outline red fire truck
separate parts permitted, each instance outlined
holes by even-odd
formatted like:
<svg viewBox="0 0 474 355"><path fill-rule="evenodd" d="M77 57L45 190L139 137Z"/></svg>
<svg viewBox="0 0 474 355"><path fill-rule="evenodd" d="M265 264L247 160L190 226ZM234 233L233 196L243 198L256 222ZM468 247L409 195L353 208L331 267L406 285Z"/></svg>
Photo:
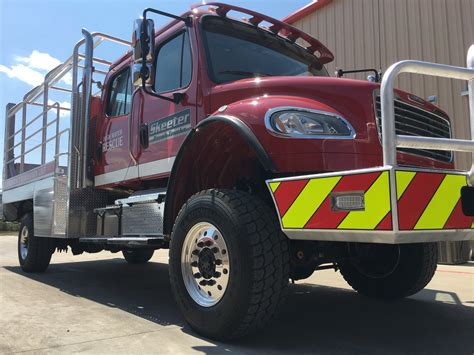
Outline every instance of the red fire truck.
<svg viewBox="0 0 474 355"><path fill-rule="evenodd" d="M289 280L305 279L318 270L332 268L340 271L348 283L360 293L374 298L393 299L410 296L425 287L436 270L437 250L435 242L473 239L474 173L454 170L453 151L474 152L474 141L453 139L450 118L441 109L416 96L393 88L396 77L405 72L468 80L472 128L474 124L474 45L469 51L467 68L414 61L397 62L385 72L381 83L330 77L324 65L334 60L332 52L316 39L286 23L246 9L219 3L196 6L180 17L149 8L136 23L131 43L102 33L83 32L83 38L75 46L71 57L46 75L44 83L28 92L21 103L7 105L3 181L4 214L8 221L22 221L18 241L19 261L24 272L45 271L54 251L72 250L73 255L103 251L120 252L129 263L146 263L157 249L169 248L169 271L174 297L186 320L200 334L218 340L232 339L261 328L271 320L282 303ZM130 48L118 61L97 57L97 46L109 42ZM172 18L170 23L155 32L151 14ZM52 98L59 93L71 95L70 109Z"/></svg>

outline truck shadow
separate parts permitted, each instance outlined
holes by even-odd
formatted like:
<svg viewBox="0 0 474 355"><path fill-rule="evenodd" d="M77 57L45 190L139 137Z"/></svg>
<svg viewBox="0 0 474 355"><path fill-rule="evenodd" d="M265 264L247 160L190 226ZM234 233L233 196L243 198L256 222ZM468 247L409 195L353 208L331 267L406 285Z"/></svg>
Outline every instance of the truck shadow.
<svg viewBox="0 0 474 355"><path fill-rule="evenodd" d="M455 294L427 289L412 298L394 302L384 302L368 299L348 290L310 284L297 284L290 287L288 299L278 319L263 332L226 344L210 342L208 346L197 346L193 349L207 353L237 352L242 353L369 353L459 353L472 354L474 350L474 307L463 306ZM52 264L46 274L24 274L19 267L4 267L10 271L56 288L64 292L128 312L164 326L179 325L186 334L197 336L185 323L173 300L169 283L167 265L155 262L144 265L128 265L121 259ZM450 303L435 302L440 298Z"/></svg>

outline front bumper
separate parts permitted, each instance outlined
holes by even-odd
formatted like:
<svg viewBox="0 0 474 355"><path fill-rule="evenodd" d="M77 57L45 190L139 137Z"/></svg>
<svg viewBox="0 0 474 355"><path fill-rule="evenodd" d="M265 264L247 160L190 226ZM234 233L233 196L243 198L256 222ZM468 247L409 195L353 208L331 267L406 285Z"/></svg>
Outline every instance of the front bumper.
<svg viewBox="0 0 474 355"><path fill-rule="evenodd" d="M392 167L376 168L287 178L273 179L266 182L273 198L283 232L291 239L299 240L359 242L395 244L427 242L474 240L474 218L463 214L461 199L461 188L467 185L467 174L462 172L427 169ZM363 196L364 206L362 210L343 210L335 208L331 202L338 195L351 193Z"/></svg>

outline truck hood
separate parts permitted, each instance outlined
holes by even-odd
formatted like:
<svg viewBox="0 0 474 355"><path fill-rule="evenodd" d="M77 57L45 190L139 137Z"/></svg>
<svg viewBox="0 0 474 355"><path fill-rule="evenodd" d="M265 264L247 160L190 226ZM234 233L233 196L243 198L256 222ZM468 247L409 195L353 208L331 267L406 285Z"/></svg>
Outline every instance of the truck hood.
<svg viewBox="0 0 474 355"><path fill-rule="evenodd" d="M223 101L227 101L227 104L244 99L257 96L274 95L289 95L314 99L320 99L336 95L337 97L346 96L350 97L361 91L372 93L375 89L380 88L378 84L358 80L354 80L325 77L291 77L268 77L245 79L215 86L211 91L212 108L219 108Z"/></svg>
<svg viewBox="0 0 474 355"><path fill-rule="evenodd" d="M254 132L270 154L279 158L290 153L293 158L286 160L295 160L296 154L307 154L311 156L316 153L353 154L353 159L361 160L353 166L346 164L348 169L382 165L382 154L376 113L379 108L377 101L380 89L380 84L366 81L326 77L265 77L241 80L216 86L211 89L211 114L225 113L241 118ZM277 107L302 107L315 110L331 112L343 117L351 124L357 134L354 140L324 139L280 139L268 133L264 123L266 112ZM420 155L399 152L399 163L406 165L451 168L453 164L424 157ZM447 119L447 115L434 105L414 95L396 89L396 99L429 112L433 112ZM319 168L312 165L306 170L321 171L339 170L343 168L326 165ZM339 156L327 160L334 162L340 159ZM372 155L375 160L369 161Z"/></svg>
<svg viewBox="0 0 474 355"><path fill-rule="evenodd" d="M379 94L380 84L361 80L348 79L328 77L268 77L245 79L215 86L211 91L211 103L212 111L217 110L221 106L245 99L254 97L275 95L294 96L316 100L323 102L339 111L344 109L348 104L351 108L362 103L368 103L373 104L375 95ZM435 112L447 117L447 115L437 107L423 99L401 90L396 90L397 97L402 100L431 112Z"/></svg>

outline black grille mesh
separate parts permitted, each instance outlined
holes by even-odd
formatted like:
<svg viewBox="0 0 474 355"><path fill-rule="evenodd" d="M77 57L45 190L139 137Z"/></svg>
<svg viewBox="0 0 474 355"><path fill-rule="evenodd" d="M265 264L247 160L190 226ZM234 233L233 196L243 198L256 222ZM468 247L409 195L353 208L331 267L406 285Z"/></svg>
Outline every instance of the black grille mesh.
<svg viewBox="0 0 474 355"><path fill-rule="evenodd" d="M395 100L395 113L396 133L400 135L433 137L438 138L451 138L451 127L448 119L436 113L429 112L415 106L399 100ZM398 148L399 151L421 156L445 162L452 162L452 152L446 151L440 151L417 149ZM376 112L378 130L381 138L381 109L380 96L376 96Z"/></svg>

